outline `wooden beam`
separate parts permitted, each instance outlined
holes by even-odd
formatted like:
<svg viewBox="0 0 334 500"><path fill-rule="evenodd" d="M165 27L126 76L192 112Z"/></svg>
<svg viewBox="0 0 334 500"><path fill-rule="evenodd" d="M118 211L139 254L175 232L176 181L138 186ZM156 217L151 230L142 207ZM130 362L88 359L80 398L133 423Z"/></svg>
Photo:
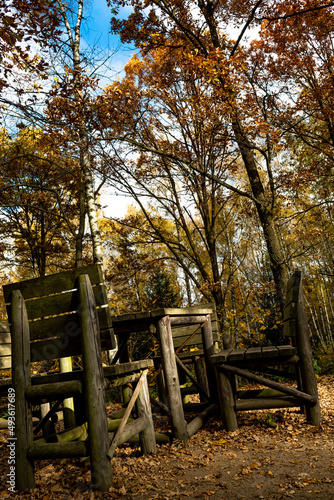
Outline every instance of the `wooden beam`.
<svg viewBox="0 0 334 500"><path fill-rule="evenodd" d="M305 393L298 390L256 375L248 371L232 366L224 364L217 368L221 371L226 371L247 379L252 380L262 385L284 392L284 393L298 398L311 404L316 404L317 398L311 395Z"/></svg>

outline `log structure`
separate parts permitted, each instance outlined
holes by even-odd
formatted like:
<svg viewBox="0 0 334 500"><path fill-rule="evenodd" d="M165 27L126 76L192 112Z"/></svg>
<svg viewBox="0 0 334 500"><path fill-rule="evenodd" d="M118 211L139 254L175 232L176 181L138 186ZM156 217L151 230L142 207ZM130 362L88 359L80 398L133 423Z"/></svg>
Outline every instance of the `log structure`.
<svg viewBox="0 0 334 500"><path fill-rule="evenodd" d="M119 348L115 360L126 355L127 343L132 332L153 331L159 345L160 356L155 359L155 366L158 372L157 379L159 395L159 401L154 401L155 406L163 410L170 418L172 433L175 438L186 442L189 438L217 408L214 401L217 390L215 371L211 357L217 347L219 338L218 322L211 303L203 306L184 308L164 308L151 311L127 314L112 317L113 329L119 340ZM184 413L186 407L183 403L185 393L199 393L202 401L206 402L204 411L205 418L200 414L192 426L187 425ZM191 382L192 387L181 389L180 375ZM188 367L189 363L194 366L195 377Z"/></svg>
<svg viewBox="0 0 334 500"><path fill-rule="evenodd" d="M215 366L218 383L220 408L226 429L231 432L237 428L237 412L259 409L265 409L291 407L300 407L306 411L307 419L317 425L321 424L321 416L308 327L303 294L301 272L296 270L288 282L284 311L284 336L291 342L286 345L278 346L256 347L247 349L225 350L212 355L211 360ZM252 372L291 378L291 372L284 372L281 367L294 367L294 378L297 384L296 389ZM236 376L250 380L270 389L247 391L237 391Z"/></svg>
<svg viewBox="0 0 334 500"><path fill-rule="evenodd" d="M12 350L12 384L15 391L15 407L16 489L23 490L34 488L34 459L90 456L92 489L108 491L112 484L111 466L109 452L110 442L105 402L105 386L125 385L129 380L140 385L136 392L138 421L122 421L123 437L140 433L143 453L156 452L156 446L145 370L154 365L152 360L121 364L102 369L101 349L108 350L116 346L101 268L96 265L57 274L3 286L9 316ZM48 415L43 418L39 428L58 410L60 401L72 395L79 410L77 428L68 430L66 437L47 436L45 440L33 440L32 404L54 402ZM67 357L72 355L82 355L83 370L31 377L31 362Z"/></svg>

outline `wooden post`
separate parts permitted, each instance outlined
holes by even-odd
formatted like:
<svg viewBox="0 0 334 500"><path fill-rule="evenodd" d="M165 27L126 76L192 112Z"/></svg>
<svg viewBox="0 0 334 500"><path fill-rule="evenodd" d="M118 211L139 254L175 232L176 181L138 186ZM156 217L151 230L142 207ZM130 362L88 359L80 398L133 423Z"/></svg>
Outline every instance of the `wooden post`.
<svg viewBox="0 0 334 500"><path fill-rule="evenodd" d="M166 391L166 387L165 382L163 370L160 364L157 369L158 369L158 373L156 379L158 393L160 402L164 404L165 405L167 405Z"/></svg>
<svg viewBox="0 0 334 500"><path fill-rule="evenodd" d="M220 406L221 411L224 425L227 431L233 431L238 428L237 419L235 409L235 403L233 390L229 374L224 373L217 368L217 378L219 382L218 385L218 390Z"/></svg>
<svg viewBox="0 0 334 500"><path fill-rule="evenodd" d="M103 491L108 491L112 484L112 479L111 464L107 456L108 450L108 425L106 411L104 381L98 323L94 296L88 275L80 275L78 279L79 300L80 308L79 314L80 320L82 349L83 355L83 374L88 425L89 443L91 463L91 478L93 488Z"/></svg>
<svg viewBox="0 0 334 500"><path fill-rule="evenodd" d="M51 420L52 419L48 419L45 423L42 429L43 435L44 438L55 433L55 429L54 424ZM41 420L49 413L50 409L50 403L42 403L40 406L40 412Z"/></svg>
<svg viewBox="0 0 334 500"><path fill-rule="evenodd" d="M76 425L74 409L74 403L73 398L67 398L63 400L63 411L65 430L73 427ZM60 373L68 372L72 372L72 360L70 356L65 358L60 358L59 361Z"/></svg>
<svg viewBox="0 0 334 500"><path fill-rule="evenodd" d="M306 313L301 277L300 278L300 286L297 310L297 318L296 345L298 353L300 359L299 364L300 373L302 385L302 391L317 398L317 403L313 406L306 404L306 414L308 420L319 426L321 423L321 412L320 407L312 354L309 331Z"/></svg>
<svg viewBox="0 0 334 500"><path fill-rule="evenodd" d="M16 460L15 465L16 484L14 489L23 490L35 488L33 461L28 458L28 450L32 443L33 439L32 413L30 404L26 398L26 392L31 385L30 362L30 338L28 318L24 301L20 291L16 290L12 292L11 305L11 316L10 320L11 324L12 348L12 375L14 391L7 394L12 394L13 404L15 400L15 436L16 440L9 438L10 450L15 449Z"/></svg>
<svg viewBox="0 0 334 500"><path fill-rule="evenodd" d="M204 391L208 394L209 394L209 390L204 360L201 356L196 356L194 360L194 366L197 379L198 382ZM205 399L201 393L200 396L200 401L202 402L206 401L206 397Z"/></svg>
<svg viewBox="0 0 334 500"><path fill-rule="evenodd" d="M211 316L207 314L206 321L202 327L202 334L204 354L206 367L207 377L209 387L209 391L210 395L212 401L218 404L217 394L218 394L217 386L217 382L216 378L214 365L211 358L214 353L214 345L212 332L211 321Z"/></svg>
<svg viewBox="0 0 334 500"><path fill-rule="evenodd" d="M188 435L186 422L184 417L182 400L176 363L174 349L170 319L168 315L158 321L158 339L160 344L161 356L166 386L168 405L170 410L172 430L175 438L185 442L188 440Z"/></svg>
<svg viewBox="0 0 334 500"><path fill-rule="evenodd" d="M123 404L127 404L130 400L132 396L133 391L129 385L126 384L122 386L122 392ZM130 361L127 345L127 342L125 346L122 350L120 354L120 363L126 363Z"/></svg>
<svg viewBox="0 0 334 500"><path fill-rule="evenodd" d="M145 380L137 398L136 404L139 418L145 417L147 421L147 424L144 430L140 434L141 449L143 454L152 453L157 453L155 434L153 423L150 401L147 379L147 375L144 374Z"/></svg>

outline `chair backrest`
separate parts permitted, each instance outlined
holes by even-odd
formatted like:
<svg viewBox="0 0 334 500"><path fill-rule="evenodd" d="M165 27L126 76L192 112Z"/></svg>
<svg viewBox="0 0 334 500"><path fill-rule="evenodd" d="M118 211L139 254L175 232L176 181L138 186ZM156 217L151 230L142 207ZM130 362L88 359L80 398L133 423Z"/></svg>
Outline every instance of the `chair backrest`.
<svg viewBox="0 0 334 500"><path fill-rule="evenodd" d="M178 326L172 326L172 332L174 347L177 348L181 346L187 339L187 342L184 347L185 349L190 348L188 349L202 348L202 337L201 333L200 324L194 324L196 325ZM211 317L211 322L213 338L214 343L220 342L220 333L219 324L215 307L215 303L207 303L205 304L201 304L197 306L193 306L186 309L192 314L196 316L196 311L205 309L212 310ZM190 338L189 337L194 333L196 334Z"/></svg>
<svg viewBox="0 0 334 500"><path fill-rule="evenodd" d="M31 361L39 361L81 354L79 317L80 313L80 306L78 298L77 281L78 276L84 274L89 276L93 289L97 309L102 350L114 349L116 345L112 328L112 324L102 270L99 265L93 265L42 277L7 285L3 287L8 316L11 317L11 292L18 289L23 297L29 322L31 357Z"/></svg>
<svg viewBox="0 0 334 500"><path fill-rule="evenodd" d="M284 316L283 333L284 337L295 339L297 331L298 307L300 307L300 294L303 293L302 284L301 271L295 271L288 281L286 297L284 307Z"/></svg>
<svg viewBox="0 0 334 500"><path fill-rule="evenodd" d="M0 321L0 370L7 369L11 369L11 341L10 330L8 322Z"/></svg>

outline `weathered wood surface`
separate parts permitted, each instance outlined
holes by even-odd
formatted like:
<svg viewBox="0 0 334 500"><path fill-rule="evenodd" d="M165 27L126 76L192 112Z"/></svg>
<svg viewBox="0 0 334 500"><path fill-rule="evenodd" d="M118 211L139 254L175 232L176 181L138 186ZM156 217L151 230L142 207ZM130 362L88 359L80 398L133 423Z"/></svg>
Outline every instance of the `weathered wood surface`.
<svg viewBox="0 0 334 500"><path fill-rule="evenodd" d="M91 462L91 479L93 487L102 491L108 491L112 484L111 464L107 456L108 450L108 427L105 403L105 398L104 379L102 367L101 348L99 334L99 329L95 306L95 301L90 281L88 275L80 275L78 278L78 285L80 305L80 322L82 342L83 360L84 369L83 374L89 438L89 446Z"/></svg>
<svg viewBox="0 0 334 500"><path fill-rule="evenodd" d="M197 389L197 392L208 401L210 401L210 395L205 390L198 382L191 372L182 362L175 354L175 358L177 363L180 367L186 374L192 382Z"/></svg>
<svg viewBox="0 0 334 500"><path fill-rule="evenodd" d="M190 422L187 425L187 429L189 436L190 437L194 435L208 420L211 417L216 413L218 412L218 407L216 404L212 404L208 407L198 415Z"/></svg>
<svg viewBox="0 0 334 500"><path fill-rule="evenodd" d="M113 456L118 445L118 441L121 434L127 424L128 419L135 404L141 390L146 381L147 384L146 375L147 377L147 369L141 375L141 376L132 395L125 412L120 425L117 431L107 452L107 455L111 461Z"/></svg>
<svg viewBox="0 0 334 500"><path fill-rule="evenodd" d="M33 402L36 401L38 402L42 398L50 401L54 401L55 399L59 399L59 397L66 397L83 392L83 389L81 381L77 380L70 381L54 383L32 386L27 389L26 395L27 399Z"/></svg>
<svg viewBox="0 0 334 500"><path fill-rule="evenodd" d="M139 418L145 419L146 424L140 433L140 437L141 449L143 454L153 453L157 452L155 436L150 399L147 380L147 376L145 374L145 380L137 398L136 405Z"/></svg>
<svg viewBox="0 0 334 500"><path fill-rule="evenodd" d="M306 404L306 412L308 420L313 422L316 426L321 424L321 413L316 380L312 353L307 319L304 300L301 277L301 273L299 273L300 285L300 291L298 299L297 320L297 329L295 341L300 359L299 366L302 388L303 391L313 396L317 400L315 405Z"/></svg>
<svg viewBox="0 0 334 500"><path fill-rule="evenodd" d="M238 428L237 419L235 411L235 401L234 394L233 385L230 374L222 371L217 368L217 372L216 372L218 383L218 392L220 408L224 425L227 431L233 431Z"/></svg>
<svg viewBox="0 0 334 500"><path fill-rule="evenodd" d="M83 274L88 274L92 285L104 283L104 277L100 266L94 264L89 266L84 267L62 272L55 274L10 284L3 286L5 300L6 304L10 302L9 298L10 294L13 290L20 290L25 300L60 293L64 291L73 289L73 285L78 277Z"/></svg>
<svg viewBox="0 0 334 500"><path fill-rule="evenodd" d="M284 397L276 398L272 397L268 398L261 398L238 400L236 401L235 406L236 411L246 411L268 409L291 408L299 407L305 403L300 399L296 398L292 396L286 396Z"/></svg>
<svg viewBox="0 0 334 500"><path fill-rule="evenodd" d="M80 334L80 323L77 310L78 300L78 291L74 285L76 277L88 272L94 285L93 290L99 318L100 333L102 345L106 350L115 348L116 344L112 328L112 323L101 268L97 265L85 267L70 271L47 276L40 278L7 285L3 287L9 317L11 306L9 299L9 295L12 290L20 289L24 297L28 314L31 340L36 341L32 347L31 356L32 361L41 361L45 359L53 359L81 353Z"/></svg>
<svg viewBox="0 0 334 500"><path fill-rule="evenodd" d="M74 403L73 398L65 398L63 401L63 417L65 429L73 428L76 424L75 419L74 407ZM73 371L72 360L70 356L65 358L59 358L59 368L61 373L70 373Z"/></svg>
<svg viewBox="0 0 334 500"><path fill-rule="evenodd" d="M10 332L9 323L5 321L0 321L0 370L7 369L11 368L11 339Z"/></svg>
<svg viewBox="0 0 334 500"><path fill-rule="evenodd" d="M158 339L160 346L161 354L161 358L166 386L167 398L169 409L170 407L172 431L176 439L186 442L188 439L188 434L183 411L182 399L180 391L180 387L174 351L174 347L170 322L168 315L159 320L158 325Z"/></svg>
<svg viewBox="0 0 334 500"><path fill-rule="evenodd" d="M305 393L298 390L273 381L263 377L261 377L246 370L241 369L237 367L224 364L218 367L218 371L225 371L230 372L241 377L251 380L255 382L280 391L284 393L295 397L300 399L313 405L317 403L317 397Z"/></svg>
<svg viewBox="0 0 334 500"><path fill-rule="evenodd" d="M12 305L13 305L10 316L12 339L12 364L13 368L12 372L13 382L15 389L15 435L16 439L15 443L16 461L15 473L16 475L16 488L20 491L27 489L31 489L35 487L33 462L28 457L27 452L32 443L33 430L32 423L32 414L31 407L25 396L30 387L31 382L30 369L30 341L28 319L24 302L21 292L18 290L14 290L11 297Z"/></svg>
<svg viewBox="0 0 334 500"><path fill-rule="evenodd" d="M283 346L277 346L259 347L244 349L238 349L234 350L230 349L221 351L212 355L212 362L216 364L225 363L230 363L244 361L264 361L268 360L268 358L273 360L272 365L274 365L275 357L279 365L281 363L281 359L278 358L286 357L287 358L293 356L296 352L296 348L289 345Z"/></svg>
<svg viewBox="0 0 334 500"><path fill-rule="evenodd" d="M38 443L38 441L29 447L28 456L30 460L45 459L49 459L50 457L57 458L75 458L87 456L89 455L88 447L86 443L82 441L69 442L53 443Z"/></svg>

